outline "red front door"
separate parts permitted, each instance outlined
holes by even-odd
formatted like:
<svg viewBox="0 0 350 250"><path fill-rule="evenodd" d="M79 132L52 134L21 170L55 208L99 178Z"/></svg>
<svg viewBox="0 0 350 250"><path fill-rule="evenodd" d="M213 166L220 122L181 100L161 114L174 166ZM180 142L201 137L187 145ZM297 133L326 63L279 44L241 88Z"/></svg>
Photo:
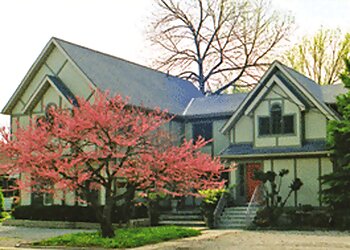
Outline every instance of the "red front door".
<svg viewBox="0 0 350 250"><path fill-rule="evenodd" d="M247 202L249 202L250 201L255 189L261 182L257 180L254 180L253 175L254 177L254 171L256 170L260 170L262 167L261 163L247 163L246 166L246 170L247 196Z"/></svg>

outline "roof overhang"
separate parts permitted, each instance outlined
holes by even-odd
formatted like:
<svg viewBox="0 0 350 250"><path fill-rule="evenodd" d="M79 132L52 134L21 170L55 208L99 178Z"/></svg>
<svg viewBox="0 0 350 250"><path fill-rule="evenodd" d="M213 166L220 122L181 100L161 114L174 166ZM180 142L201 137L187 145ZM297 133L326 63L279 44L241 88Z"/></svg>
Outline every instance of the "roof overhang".
<svg viewBox="0 0 350 250"><path fill-rule="evenodd" d="M73 94L69 91L69 90L58 78L46 75L29 99L27 103L22 110L23 114L25 114L31 111L40 100L43 94L51 87L55 89L59 95L69 103L73 105L77 105L77 101Z"/></svg>
<svg viewBox="0 0 350 250"><path fill-rule="evenodd" d="M281 153L275 153L261 154L257 154L237 155L221 155L220 158L225 159L231 159L229 160L239 159L260 158L258 159L275 158L281 158L300 157L304 157L323 156L330 156L332 152L328 150L327 151L309 152L301 152Z"/></svg>

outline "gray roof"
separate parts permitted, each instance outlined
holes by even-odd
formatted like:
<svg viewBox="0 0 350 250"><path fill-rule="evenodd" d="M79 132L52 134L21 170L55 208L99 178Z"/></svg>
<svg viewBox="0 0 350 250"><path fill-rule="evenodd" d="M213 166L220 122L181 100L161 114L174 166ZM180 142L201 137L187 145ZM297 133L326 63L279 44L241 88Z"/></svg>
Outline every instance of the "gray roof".
<svg viewBox="0 0 350 250"><path fill-rule="evenodd" d="M48 77L61 93L69 100L70 100L73 105L77 105L78 103L77 99L76 98L72 92L71 92L69 88L67 88L63 82L59 79L57 77L51 76L48 75Z"/></svg>
<svg viewBox="0 0 350 250"><path fill-rule="evenodd" d="M289 67L285 65L281 64L286 71L296 80L305 87L308 92L313 95L316 99L322 103L335 103L336 101L336 96L340 94L346 93L347 91L343 84L325 85L321 85L316 83L316 82L302 74Z"/></svg>
<svg viewBox="0 0 350 250"><path fill-rule="evenodd" d="M171 114L182 114L188 104L192 98L203 96L200 91L189 82L181 79L128 61L74 44L55 38L54 38L59 45L63 48L68 55L84 73L100 90L104 91L108 90L113 94L120 94L123 96L129 96L131 104L139 106L141 105L147 108L153 109L157 107L168 110Z"/></svg>
<svg viewBox="0 0 350 250"><path fill-rule="evenodd" d="M307 141L301 146L293 146L275 147L257 148L250 144L232 144L220 153L223 157L228 155L233 156L243 157L241 156L257 155L280 154L286 153L290 154L297 153L311 153L324 152L329 150L325 140L315 140L313 141Z"/></svg>
<svg viewBox="0 0 350 250"><path fill-rule="evenodd" d="M237 93L235 94L219 95L215 95L196 98L193 98L183 113L184 116L191 117L202 117L202 116L206 117L216 115L232 115L247 95L247 93Z"/></svg>
<svg viewBox="0 0 350 250"><path fill-rule="evenodd" d="M323 85L322 84L321 89L323 96L324 102L329 103L336 103L336 98L338 95L347 93L348 89L345 88L344 84L335 84L331 85Z"/></svg>

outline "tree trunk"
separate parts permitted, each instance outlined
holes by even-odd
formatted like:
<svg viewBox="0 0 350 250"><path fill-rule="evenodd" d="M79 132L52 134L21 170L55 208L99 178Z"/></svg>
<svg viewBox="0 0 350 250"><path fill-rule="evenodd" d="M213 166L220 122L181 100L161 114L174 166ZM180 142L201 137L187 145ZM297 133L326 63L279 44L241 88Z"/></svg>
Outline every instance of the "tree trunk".
<svg viewBox="0 0 350 250"><path fill-rule="evenodd" d="M111 217L113 206L114 205L113 202L114 200L111 195L111 190L106 190L105 200L105 204L102 211L102 214L100 222L102 237L105 238L113 238L115 235L112 223L112 219Z"/></svg>

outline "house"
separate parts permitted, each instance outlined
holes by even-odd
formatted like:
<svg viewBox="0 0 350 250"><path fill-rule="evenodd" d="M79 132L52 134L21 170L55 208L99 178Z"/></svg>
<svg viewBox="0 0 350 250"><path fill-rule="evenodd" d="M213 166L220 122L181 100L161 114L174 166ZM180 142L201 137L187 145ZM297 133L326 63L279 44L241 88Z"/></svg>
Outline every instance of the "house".
<svg viewBox="0 0 350 250"><path fill-rule="evenodd" d="M322 187L318 177L333 171L333 165L330 159L330 152L326 145L326 129L328 120L339 119L335 104L337 94L346 92L342 85L321 86L299 73L276 61L271 65L255 88L249 93L243 93L226 95L204 96L189 82L167 74L56 38L52 38L32 66L9 101L1 112L11 116L11 129L16 130L16 122L26 126L31 118L38 119L45 114L45 107L54 104L61 108L69 108L75 100L76 96L81 96L89 100L97 89L129 97L132 105L141 105L151 109L157 107L167 110L176 117L169 124L167 129L177 137L179 141L184 137L188 139L202 135L205 139L214 139L204 150L211 155L220 156L224 160L238 163L238 170L229 174L229 184L237 184L234 193L237 203L246 204L250 199L258 183L252 179L253 169L275 170L288 169L290 173L286 178L287 185L282 187L282 194L286 194L288 185L294 177L299 177L304 183L302 189L294 194L289 201L288 205L310 204L316 206L322 205L318 195ZM49 202L36 199L33 194L23 191L21 195L21 205L27 205L37 202L44 202L48 204L62 204L62 199L55 199ZM74 205L74 193L65 196L65 204ZM195 202L187 199L188 204Z"/></svg>

